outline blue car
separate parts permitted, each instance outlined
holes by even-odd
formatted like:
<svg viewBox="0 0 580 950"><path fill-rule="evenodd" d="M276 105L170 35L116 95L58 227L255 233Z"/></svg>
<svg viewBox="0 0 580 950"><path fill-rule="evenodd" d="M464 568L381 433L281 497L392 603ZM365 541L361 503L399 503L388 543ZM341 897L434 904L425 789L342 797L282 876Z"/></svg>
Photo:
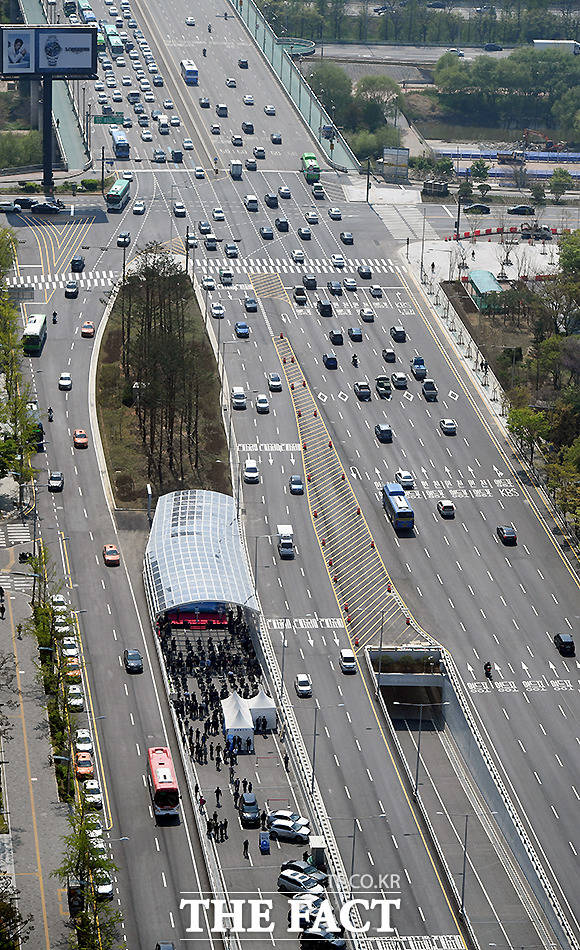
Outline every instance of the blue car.
<svg viewBox="0 0 580 950"><path fill-rule="evenodd" d="M235 327L235 333L238 338L246 339L249 338L250 333L250 329L248 325L244 322L236 322Z"/></svg>

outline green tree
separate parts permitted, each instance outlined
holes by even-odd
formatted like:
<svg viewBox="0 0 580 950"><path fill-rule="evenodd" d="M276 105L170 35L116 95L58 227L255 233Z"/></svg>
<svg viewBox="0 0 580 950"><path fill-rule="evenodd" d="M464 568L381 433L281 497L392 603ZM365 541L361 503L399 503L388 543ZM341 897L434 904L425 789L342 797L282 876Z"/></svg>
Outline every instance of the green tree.
<svg viewBox="0 0 580 950"><path fill-rule="evenodd" d="M468 198L472 197L473 193L473 187L470 181L465 180L460 183L458 190L458 196L461 198Z"/></svg>
<svg viewBox="0 0 580 950"><path fill-rule="evenodd" d="M361 78L357 83L354 98L358 103L371 103L379 107L384 118L393 114L396 108L401 108L400 87L394 80L385 75L369 75Z"/></svg>
<svg viewBox="0 0 580 950"><path fill-rule="evenodd" d="M559 246L560 251L559 260L561 270L565 276L575 281L580 281L580 229L568 234L564 234L560 237Z"/></svg>
<svg viewBox="0 0 580 950"><path fill-rule="evenodd" d="M14 232L11 228L0 228L0 281L4 280L7 275L13 266L15 253L16 240Z"/></svg>
<svg viewBox="0 0 580 950"><path fill-rule="evenodd" d="M531 195L533 199L536 203L545 203L545 192L544 185L540 182L532 182L529 188Z"/></svg>
<svg viewBox="0 0 580 950"><path fill-rule="evenodd" d="M318 65L311 75L310 80L311 87L330 115L334 105L335 109L335 118L338 124L342 125L349 110L352 106L352 81L341 67L329 62Z"/></svg>
<svg viewBox="0 0 580 950"><path fill-rule="evenodd" d="M489 165L484 161L486 160L479 158L470 166L470 175L473 180L482 182L487 180L489 171Z"/></svg>
<svg viewBox="0 0 580 950"><path fill-rule="evenodd" d="M563 168L556 168L552 174L549 181L549 188L556 202L558 203L566 191L572 189L574 184L573 179L569 171Z"/></svg>
<svg viewBox="0 0 580 950"><path fill-rule="evenodd" d="M526 405L520 408L513 408L509 409L507 424L508 429L520 443L520 449L527 445L530 455L529 460L532 465L536 446L540 440L544 440L548 437L550 430L550 420L542 413L538 413Z"/></svg>
<svg viewBox="0 0 580 950"><path fill-rule="evenodd" d="M478 190L482 199L484 199L491 189L491 186L487 183L480 183L477 187Z"/></svg>
<svg viewBox="0 0 580 950"><path fill-rule="evenodd" d="M19 909L18 902L19 893L12 885L10 877L5 872L0 872L0 946L5 950L17 950L24 943L28 941L33 931L32 920L32 915L23 917Z"/></svg>

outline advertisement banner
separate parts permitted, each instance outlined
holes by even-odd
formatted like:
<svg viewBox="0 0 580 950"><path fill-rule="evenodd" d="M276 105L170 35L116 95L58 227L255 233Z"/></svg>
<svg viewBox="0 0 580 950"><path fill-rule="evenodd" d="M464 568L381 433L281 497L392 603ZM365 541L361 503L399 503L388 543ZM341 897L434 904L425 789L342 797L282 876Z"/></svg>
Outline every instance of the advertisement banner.
<svg viewBox="0 0 580 950"><path fill-rule="evenodd" d="M87 26L55 26L17 27L0 27L2 38L1 46L2 56L0 75L7 76L21 75L34 76L75 77L90 77L96 75L97 52L96 47L96 28Z"/></svg>
<svg viewBox="0 0 580 950"><path fill-rule="evenodd" d="M3 73L8 76L33 74L35 70L35 43L34 30L20 27L14 28L3 28L2 33Z"/></svg>

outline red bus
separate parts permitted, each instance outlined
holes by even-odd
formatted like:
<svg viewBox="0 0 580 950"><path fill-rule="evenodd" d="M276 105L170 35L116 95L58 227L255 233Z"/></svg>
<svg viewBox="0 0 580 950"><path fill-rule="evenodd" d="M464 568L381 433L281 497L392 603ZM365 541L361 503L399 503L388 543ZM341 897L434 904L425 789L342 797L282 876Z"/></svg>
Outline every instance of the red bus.
<svg viewBox="0 0 580 950"><path fill-rule="evenodd" d="M165 747L153 747L148 749L148 756L149 772L148 779L154 813L157 817L178 815L179 799L179 792L170 750Z"/></svg>

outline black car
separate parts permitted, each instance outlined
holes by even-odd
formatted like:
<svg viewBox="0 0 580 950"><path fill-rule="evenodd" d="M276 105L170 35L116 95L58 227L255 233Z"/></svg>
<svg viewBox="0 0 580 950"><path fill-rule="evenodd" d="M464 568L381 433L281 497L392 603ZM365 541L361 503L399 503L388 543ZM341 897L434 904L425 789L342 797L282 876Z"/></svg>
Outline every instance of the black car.
<svg viewBox="0 0 580 950"><path fill-rule="evenodd" d="M278 145L282 144L282 138L281 133L277 132L275 132L271 134L271 140L272 144L274 144Z"/></svg>
<svg viewBox="0 0 580 950"><path fill-rule="evenodd" d="M335 354L331 352L332 353L325 353L322 358L324 366L328 369L338 369L338 363L337 358Z"/></svg>
<svg viewBox="0 0 580 950"><path fill-rule="evenodd" d="M363 279L372 279L372 272L371 268L367 265L362 264L358 266L357 271L358 275Z"/></svg>
<svg viewBox="0 0 580 950"><path fill-rule="evenodd" d="M70 268L72 272L83 272L85 265L85 258L81 255L75 255L71 260Z"/></svg>
<svg viewBox="0 0 580 950"><path fill-rule="evenodd" d="M512 206L507 208L507 214L513 215L532 216L535 214L535 209L531 206L523 204Z"/></svg>
<svg viewBox="0 0 580 950"><path fill-rule="evenodd" d="M484 45L483 48L486 51L502 51L503 47L499 44L491 42Z"/></svg>
<svg viewBox="0 0 580 950"><path fill-rule="evenodd" d="M201 97L199 100L199 104L201 108L210 108L210 101L208 97Z"/></svg>
<svg viewBox="0 0 580 950"><path fill-rule="evenodd" d="M342 295L343 291L340 281L330 280L327 283L327 288L330 294L335 295Z"/></svg>
<svg viewBox="0 0 580 950"><path fill-rule="evenodd" d="M247 295L244 299L244 307L246 312L250 313L257 312L258 304L256 298Z"/></svg>
<svg viewBox="0 0 580 950"><path fill-rule="evenodd" d="M265 149L260 146L256 146L253 150L254 157L260 160L264 160L266 157Z"/></svg>
<svg viewBox="0 0 580 950"><path fill-rule="evenodd" d="M16 203L19 205L21 210L30 210L38 203L38 199L29 196L19 195L16 200Z"/></svg>
<svg viewBox="0 0 580 950"><path fill-rule="evenodd" d="M239 59L238 61L238 65L240 69L248 69L248 60L246 59Z"/></svg>
<svg viewBox="0 0 580 950"><path fill-rule="evenodd" d="M352 327L348 329L348 335L352 342L362 342L363 338L362 330L357 327Z"/></svg>
<svg viewBox="0 0 580 950"><path fill-rule="evenodd" d="M341 331L335 330L329 330L329 339L333 345L343 345L344 341L343 335Z"/></svg>
<svg viewBox="0 0 580 950"><path fill-rule="evenodd" d="M395 325L390 328L390 334L392 338L395 342L406 342L406 331L402 325Z"/></svg>
<svg viewBox="0 0 580 950"><path fill-rule="evenodd" d="M302 280L303 284L306 289L313 290L317 290L317 279L315 275L309 274L304 274Z"/></svg>
<svg viewBox="0 0 580 950"><path fill-rule="evenodd" d="M567 633L559 633L554 636L553 641L556 647L562 656L568 656L572 657L575 656L575 644L572 636Z"/></svg>
<svg viewBox="0 0 580 950"><path fill-rule="evenodd" d="M321 316L328 317L332 316L332 304L327 300L323 299L319 299L316 305L317 309Z"/></svg>
<svg viewBox="0 0 580 950"><path fill-rule="evenodd" d="M293 297L295 301L298 305L306 305L307 301L307 296L305 288L301 286L296 286L293 291Z"/></svg>
<svg viewBox="0 0 580 950"><path fill-rule="evenodd" d="M143 114L138 116L138 126L144 128L149 127L149 117Z"/></svg>
<svg viewBox="0 0 580 950"><path fill-rule="evenodd" d="M39 201L32 205L31 212L35 214L40 214L51 215L60 213L63 208L53 202L45 201Z"/></svg>
<svg viewBox="0 0 580 950"><path fill-rule="evenodd" d="M249 158L245 160L245 165L246 169L252 171L256 171L257 169L257 163L255 159L249 159Z"/></svg>
<svg viewBox="0 0 580 950"><path fill-rule="evenodd" d="M242 121L242 131L244 134L253 135L254 133L254 126L252 122Z"/></svg>
<svg viewBox="0 0 580 950"><path fill-rule="evenodd" d="M256 797L254 793L244 793L239 797L238 808L241 823L243 827L259 827L260 823L260 813Z"/></svg>
<svg viewBox="0 0 580 950"><path fill-rule="evenodd" d="M393 438L392 434L392 430L390 426L386 424L377 424L374 429L377 440L381 443L391 443Z"/></svg>
<svg viewBox="0 0 580 950"><path fill-rule="evenodd" d="M396 362L396 355L394 350L390 348L384 348L382 351L382 356L385 362L392 363Z"/></svg>
<svg viewBox="0 0 580 950"><path fill-rule="evenodd" d="M469 214L490 214L492 209L488 206L482 203L475 203L470 205L465 205L463 209L464 213Z"/></svg>
<svg viewBox="0 0 580 950"><path fill-rule="evenodd" d="M287 219L282 217L277 217L275 220L276 229L280 232L289 232L289 223Z"/></svg>
<svg viewBox="0 0 580 950"><path fill-rule="evenodd" d="M130 673L143 673L143 659L141 653L135 649L125 649L123 655L123 660L126 671Z"/></svg>
<svg viewBox="0 0 580 950"><path fill-rule="evenodd" d="M264 196L264 200L266 205L271 208L278 208L278 195L271 193L269 193Z"/></svg>
<svg viewBox="0 0 580 950"><path fill-rule="evenodd" d="M297 494L301 495L304 494L304 484L301 475L294 474L289 477L289 489L291 494Z"/></svg>
<svg viewBox="0 0 580 950"><path fill-rule="evenodd" d="M391 394L391 382L388 376L384 375L376 376L375 387L377 392L380 398L389 398Z"/></svg>
<svg viewBox="0 0 580 950"><path fill-rule="evenodd" d="M47 488L49 492L59 492L63 491L64 485L64 476L62 472L58 471L51 471L49 475Z"/></svg>
<svg viewBox="0 0 580 950"><path fill-rule="evenodd" d="M346 946L346 942L344 938L323 927L304 929L300 935L300 948L309 948L309 950L345 950Z"/></svg>
<svg viewBox="0 0 580 950"><path fill-rule="evenodd" d="M372 395L370 387L368 383L363 381L356 381L353 388L355 394L360 401L371 401Z"/></svg>
<svg viewBox="0 0 580 950"><path fill-rule="evenodd" d="M498 525L496 529L497 535L504 545L517 545L517 534L513 526L503 525Z"/></svg>
<svg viewBox="0 0 580 950"><path fill-rule="evenodd" d="M71 280L66 282L65 289L65 293L64 295L66 299L77 299L79 292L79 286L77 280Z"/></svg>
<svg viewBox="0 0 580 950"><path fill-rule="evenodd" d="M273 240L274 235L273 230L270 226L263 226L259 228L260 234L264 240Z"/></svg>
<svg viewBox="0 0 580 950"><path fill-rule="evenodd" d="M340 238L343 244L348 245L353 245L354 241L352 232L340 232Z"/></svg>
<svg viewBox="0 0 580 950"><path fill-rule="evenodd" d="M315 867L307 861L296 859L290 859L281 864L281 870L295 870L306 874L315 881L326 887L329 875Z"/></svg>

